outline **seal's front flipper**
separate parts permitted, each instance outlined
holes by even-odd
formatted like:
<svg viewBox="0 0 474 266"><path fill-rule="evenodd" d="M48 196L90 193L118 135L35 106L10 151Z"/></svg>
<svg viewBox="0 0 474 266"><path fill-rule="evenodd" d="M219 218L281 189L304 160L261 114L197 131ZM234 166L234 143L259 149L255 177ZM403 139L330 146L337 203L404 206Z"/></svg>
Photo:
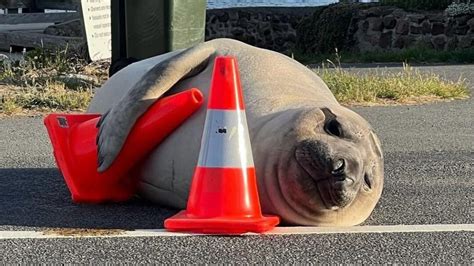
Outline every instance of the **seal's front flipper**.
<svg viewBox="0 0 474 266"><path fill-rule="evenodd" d="M98 171L102 172L108 169L119 153L131 129L139 117L147 110L150 105L179 81L188 77L195 75L203 70L207 65L215 50L213 46L206 42L186 50L173 57L161 62L149 70L133 87L117 104L113 106L101 120L99 125L100 131L97 137L98 153Z"/></svg>

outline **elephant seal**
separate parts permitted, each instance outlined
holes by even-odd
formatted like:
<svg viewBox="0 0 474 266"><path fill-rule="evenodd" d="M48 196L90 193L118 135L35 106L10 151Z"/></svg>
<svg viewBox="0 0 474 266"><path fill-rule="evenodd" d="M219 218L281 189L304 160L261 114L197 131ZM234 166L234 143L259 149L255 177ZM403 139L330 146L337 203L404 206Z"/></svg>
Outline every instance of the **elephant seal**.
<svg viewBox="0 0 474 266"><path fill-rule="evenodd" d="M128 133L136 120L159 97L195 87L200 88L207 99L215 55L233 55L238 60L258 184L261 205L264 213L279 215L286 224L321 226L349 226L361 223L369 216L381 195L383 184L383 157L379 140L369 124L357 114L339 104L323 81L309 69L288 57L275 52L258 48L231 39L216 39L198 45L183 51L173 52L144 60L130 65L117 73L97 91L87 111L105 113L98 124L100 129L97 141L98 145L99 171L107 170L120 150ZM185 208L191 180L198 158L206 110L203 107L152 152L143 164L139 166L140 194L156 203L181 209Z"/></svg>

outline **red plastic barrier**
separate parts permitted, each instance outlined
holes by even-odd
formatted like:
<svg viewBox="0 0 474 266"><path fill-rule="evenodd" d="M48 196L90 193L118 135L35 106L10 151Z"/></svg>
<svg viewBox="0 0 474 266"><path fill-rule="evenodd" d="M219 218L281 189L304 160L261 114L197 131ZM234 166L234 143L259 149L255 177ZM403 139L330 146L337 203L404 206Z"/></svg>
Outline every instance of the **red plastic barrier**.
<svg viewBox="0 0 474 266"><path fill-rule="evenodd" d="M203 104L203 94L195 88L190 90L160 99L149 108L147 112L138 119L131 131L120 153L109 169L102 173L97 173L97 154L96 137L99 129L95 126L100 118L99 114L49 114L44 121L51 140L57 165L64 177L72 196L73 201L77 203L99 203L109 201L126 201L136 192L137 180L131 173L132 168L138 164L158 144L179 126Z"/></svg>

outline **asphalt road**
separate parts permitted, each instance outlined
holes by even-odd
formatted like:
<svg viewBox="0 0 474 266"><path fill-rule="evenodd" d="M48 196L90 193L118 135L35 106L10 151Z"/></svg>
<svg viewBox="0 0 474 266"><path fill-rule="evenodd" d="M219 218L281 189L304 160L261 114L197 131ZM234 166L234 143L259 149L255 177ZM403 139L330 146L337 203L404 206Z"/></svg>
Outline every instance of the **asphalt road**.
<svg viewBox="0 0 474 266"><path fill-rule="evenodd" d="M323 263L454 263L471 264L473 260L472 232L443 232L421 233L393 232L381 233L315 235L222 237L218 236L172 237L38 239L20 239L0 240L0 262L42 262L46 263L75 262L128 262L135 263L158 262L209 263L226 262L249 263L302 263L306 262ZM385 157L385 188L381 199L374 212L364 225L453 224L472 224L473 200L472 194L474 170L474 100L465 100L414 106L364 107L353 108L370 122L381 138ZM164 218L174 214L174 210L163 209L138 199L122 204L112 204L96 206L72 204L66 187L59 172L55 167L48 138L40 118L0 118L0 222L0 231L41 231L47 228L116 228L125 229L148 228L162 228ZM422 67L423 71L434 71L450 79L458 79L460 74L471 83L471 90L474 94L474 65L468 66L450 66ZM365 68L359 68L353 71L373 71ZM393 67L394 72L400 68Z"/></svg>

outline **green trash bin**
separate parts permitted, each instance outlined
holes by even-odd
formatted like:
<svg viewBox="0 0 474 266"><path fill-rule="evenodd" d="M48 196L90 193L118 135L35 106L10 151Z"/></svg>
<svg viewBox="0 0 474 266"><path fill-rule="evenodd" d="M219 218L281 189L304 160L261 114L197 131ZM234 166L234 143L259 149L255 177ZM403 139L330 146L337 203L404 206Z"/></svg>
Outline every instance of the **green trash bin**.
<svg viewBox="0 0 474 266"><path fill-rule="evenodd" d="M111 0L112 26L112 61L111 72L115 72L112 68L140 60L175 50L189 47L204 41L205 30L206 0L156 0L152 1L146 0Z"/></svg>

